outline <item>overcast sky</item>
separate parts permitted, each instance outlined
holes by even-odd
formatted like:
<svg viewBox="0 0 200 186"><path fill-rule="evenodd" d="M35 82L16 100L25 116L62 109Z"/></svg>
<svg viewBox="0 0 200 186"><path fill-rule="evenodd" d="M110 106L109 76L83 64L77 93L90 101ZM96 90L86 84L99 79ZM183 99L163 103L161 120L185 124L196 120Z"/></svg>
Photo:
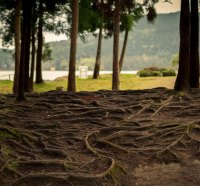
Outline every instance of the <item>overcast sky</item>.
<svg viewBox="0 0 200 186"><path fill-rule="evenodd" d="M172 5L171 3L167 3L163 1L165 0L160 0L160 1L156 6L157 12L160 13L164 13L175 12L180 11L180 4L181 0L172 0Z"/></svg>

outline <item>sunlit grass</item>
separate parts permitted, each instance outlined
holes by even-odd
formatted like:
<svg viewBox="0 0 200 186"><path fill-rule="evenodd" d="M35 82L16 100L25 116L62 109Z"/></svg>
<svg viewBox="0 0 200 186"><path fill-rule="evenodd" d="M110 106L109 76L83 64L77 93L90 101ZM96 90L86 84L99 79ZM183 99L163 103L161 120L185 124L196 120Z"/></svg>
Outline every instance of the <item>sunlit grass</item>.
<svg viewBox="0 0 200 186"><path fill-rule="evenodd" d="M158 87L164 87L172 89L174 85L175 79L175 77L143 77L141 78L134 75L126 75L124 74L120 76L120 84L121 90L127 90L148 89ZM95 80L90 77L87 79L82 79L78 78L76 79L77 87L77 91L95 91L103 89L110 90L111 90L112 79L112 75L102 75L99 79ZM67 78L62 77L64 78L58 78L57 80L53 81L47 81L42 84L35 84L34 87L35 92L44 92L52 90L56 90L57 87L63 87L64 90L68 89L67 88ZM7 93L12 93L12 82L7 80L4 80L0 81L0 93L6 94Z"/></svg>
<svg viewBox="0 0 200 186"><path fill-rule="evenodd" d="M12 90L13 82L9 80L1 80L0 83L0 93L4 94L11 93L12 93Z"/></svg>

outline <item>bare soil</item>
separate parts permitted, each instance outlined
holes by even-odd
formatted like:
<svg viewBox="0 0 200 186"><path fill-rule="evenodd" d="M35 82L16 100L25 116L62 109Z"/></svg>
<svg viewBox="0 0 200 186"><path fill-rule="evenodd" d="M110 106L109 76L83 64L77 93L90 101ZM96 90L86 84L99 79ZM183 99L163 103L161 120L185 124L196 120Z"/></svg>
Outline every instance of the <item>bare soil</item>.
<svg viewBox="0 0 200 186"><path fill-rule="evenodd" d="M14 95L0 95L0 186L66 186L70 185L85 186L165 186L200 186L200 93L197 88L188 93L176 92L163 88L133 91L129 90L125 91L109 91L103 90L96 92L83 92L73 93L61 91L54 91L43 93L32 93L26 95L27 101L16 103Z"/></svg>

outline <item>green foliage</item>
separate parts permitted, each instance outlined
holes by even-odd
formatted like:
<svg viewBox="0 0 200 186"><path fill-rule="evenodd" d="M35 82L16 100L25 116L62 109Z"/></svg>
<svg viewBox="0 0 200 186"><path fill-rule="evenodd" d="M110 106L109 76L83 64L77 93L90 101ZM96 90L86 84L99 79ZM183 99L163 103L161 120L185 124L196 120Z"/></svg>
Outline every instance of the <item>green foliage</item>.
<svg viewBox="0 0 200 186"><path fill-rule="evenodd" d="M52 49L50 47L49 43L44 43L43 45L42 60L44 62L48 62L46 61L52 60Z"/></svg>
<svg viewBox="0 0 200 186"><path fill-rule="evenodd" d="M162 72L162 76L176 76L176 74L175 70L170 69Z"/></svg>
<svg viewBox="0 0 200 186"><path fill-rule="evenodd" d="M81 0L79 4L79 34L82 35L83 35L88 32L93 32L99 27L99 23L100 15L97 11L94 11L91 5L91 0Z"/></svg>
<svg viewBox="0 0 200 186"><path fill-rule="evenodd" d="M159 71L145 70L141 70L138 72L138 76L141 77L148 77L157 76L161 76L161 72Z"/></svg>
<svg viewBox="0 0 200 186"><path fill-rule="evenodd" d="M174 55L172 59L172 65L173 67L177 67L179 63L179 55L177 54L178 55Z"/></svg>
<svg viewBox="0 0 200 186"><path fill-rule="evenodd" d="M160 69L156 67L150 67L148 68L143 69L145 70L141 70L138 72L138 76L141 77L147 77L158 76L156 77L161 76L176 76L176 72L172 69L160 68Z"/></svg>

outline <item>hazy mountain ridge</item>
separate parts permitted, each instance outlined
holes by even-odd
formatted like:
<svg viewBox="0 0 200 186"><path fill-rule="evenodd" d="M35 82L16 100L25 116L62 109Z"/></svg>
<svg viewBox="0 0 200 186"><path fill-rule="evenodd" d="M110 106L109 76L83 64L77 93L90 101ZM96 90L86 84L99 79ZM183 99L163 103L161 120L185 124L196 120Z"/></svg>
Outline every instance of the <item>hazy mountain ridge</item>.
<svg viewBox="0 0 200 186"><path fill-rule="evenodd" d="M159 14L154 24L147 23L146 18L142 18L136 25L130 33L128 43L126 55L124 63L124 70L137 70L146 67L151 66L166 67L171 66L171 62L172 56L178 53L179 45L179 12L175 13L165 14ZM63 70L67 69L69 56L70 40L66 41L62 40L64 41L50 42L52 50L52 60L44 64L44 69L47 69L52 66L55 66L57 70ZM97 42L98 38L91 35L88 35L83 43L79 38L78 42L77 59L77 66L82 65L88 65L91 70L93 69L96 52ZM113 42L112 38L108 39L104 39L102 47L102 70L112 70L112 50ZM123 41L123 34L121 34L120 41L122 47ZM3 54L0 50L0 56ZM0 64L1 67L1 61Z"/></svg>

